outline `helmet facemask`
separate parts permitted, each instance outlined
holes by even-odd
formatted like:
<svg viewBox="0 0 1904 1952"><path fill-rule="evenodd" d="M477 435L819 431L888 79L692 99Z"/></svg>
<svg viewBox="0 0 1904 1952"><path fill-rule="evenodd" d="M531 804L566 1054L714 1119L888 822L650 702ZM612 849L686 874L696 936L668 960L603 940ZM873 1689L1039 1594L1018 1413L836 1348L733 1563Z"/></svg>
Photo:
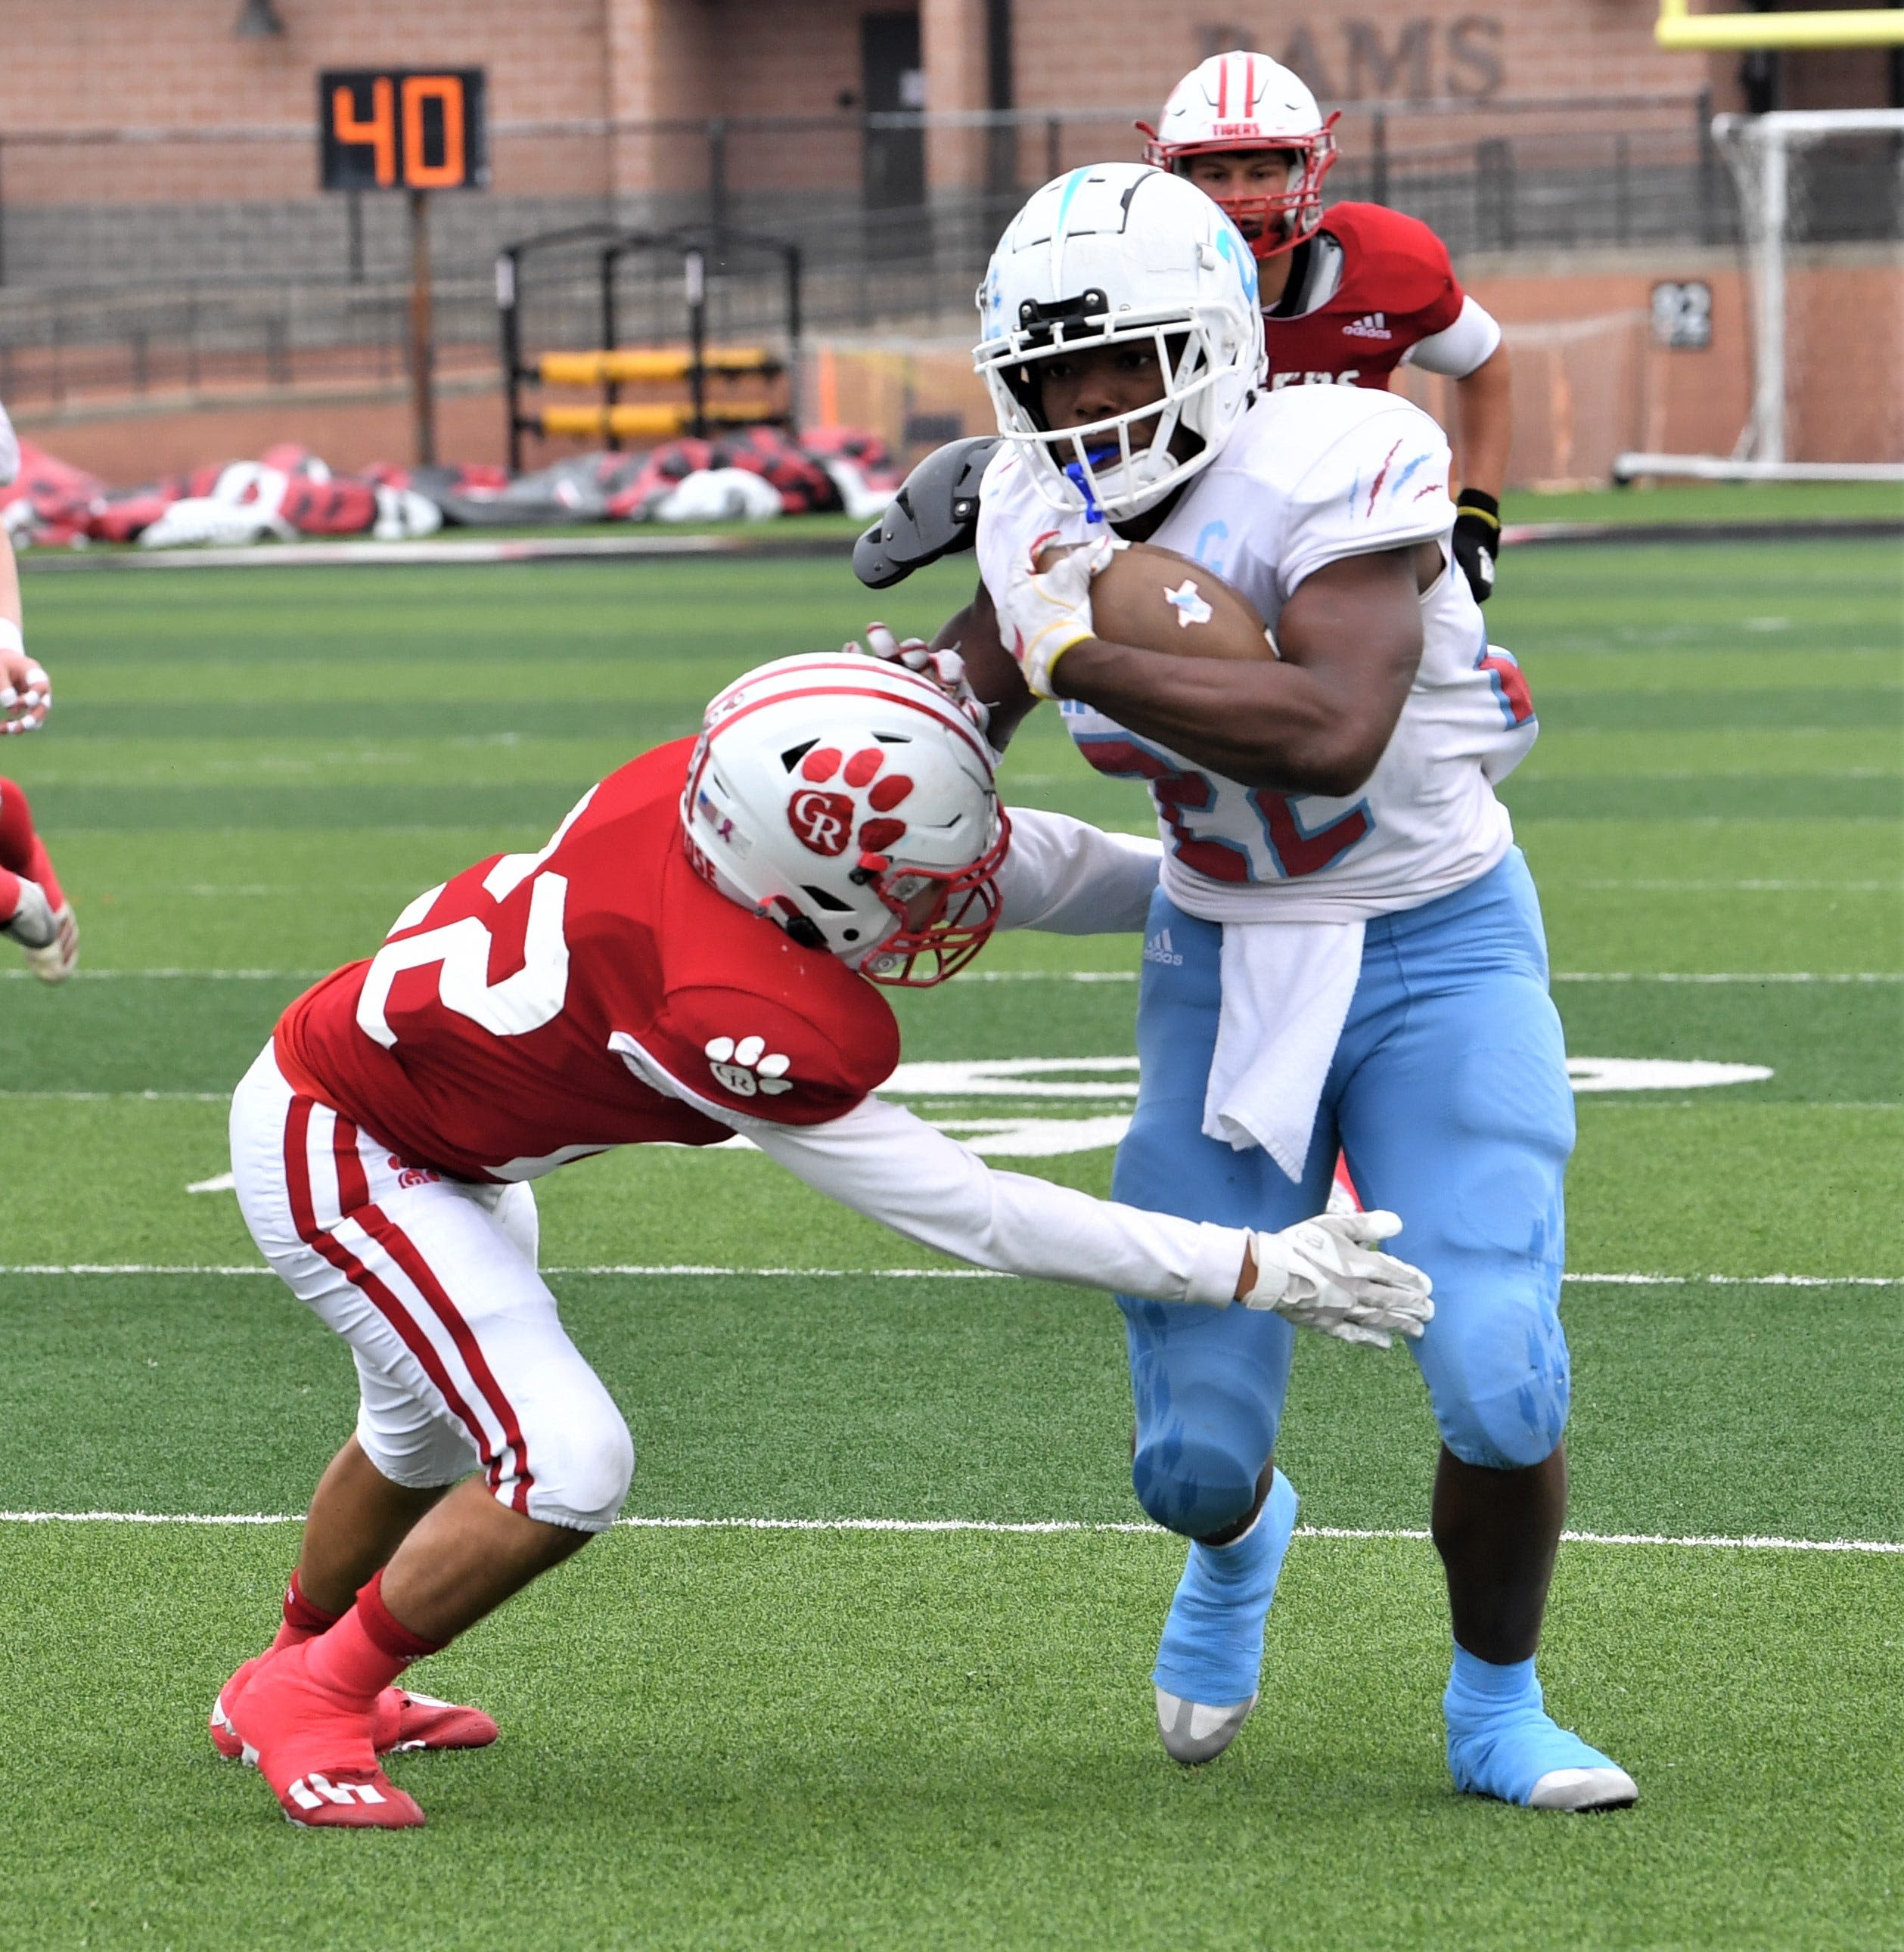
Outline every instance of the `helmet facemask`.
<svg viewBox="0 0 1904 1952"><path fill-rule="evenodd" d="M1202 155L1272 153L1286 155L1292 159L1286 189L1276 192L1223 194L1198 184L1238 227L1258 261L1270 259L1293 249L1320 228L1323 215L1322 183L1339 156L1334 130L1340 113L1336 111L1315 133L1183 145L1162 142L1146 125L1138 125L1152 139L1146 144L1145 160L1188 180L1193 158Z"/></svg>
<svg viewBox="0 0 1904 1952"><path fill-rule="evenodd" d="M1239 390L1228 349L1235 325L1223 307L1198 307L1160 317L1104 320L1094 330L1088 321L1070 328L1033 327L1011 336L1016 354L988 363L984 373L1004 433L1033 458L1032 477L1047 500L1094 521L1126 520L1150 508L1209 464L1215 452L1208 431L1226 422L1217 395ZM1038 368L1043 361L1100 347L1128 345L1146 343L1154 349L1163 384L1163 396L1116 414L1065 427L1051 427L1044 409ZM1135 436L1146 422L1155 423L1141 445ZM1195 441L1177 441L1179 431Z"/></svg>
<svg viewBox="0 0 1904 1952"><path fill-rule="evenodd" d="M963 968L977 956L995 928L1003 899L996 882L1010 845L1010 817L999 807L997 837L984 856L963 871L948 873L894 865L885 857L865 854L853 878L863 874L896 918L897 927L856 963L860 973L873 982L891 987L933 987ZM935 890L932 902L918 920L913 918L921 896Z"/></svg>

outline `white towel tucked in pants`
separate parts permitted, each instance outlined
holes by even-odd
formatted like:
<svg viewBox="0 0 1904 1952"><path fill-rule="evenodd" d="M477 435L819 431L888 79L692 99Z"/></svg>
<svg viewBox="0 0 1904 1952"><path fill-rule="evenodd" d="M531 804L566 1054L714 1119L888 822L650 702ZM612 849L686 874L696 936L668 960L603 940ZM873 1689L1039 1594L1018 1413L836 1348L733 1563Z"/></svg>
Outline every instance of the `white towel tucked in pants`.
<svg viewBox="0 0 1904 1952"><path fill-rule="evenodd" d="M1292 1181L1301 1178L1324 1083L1359 979L1365 925L1358 920L1340 922L1224 924L1221 953L1221 1007L1202 1123L1204 1134L1240 1150L1260 1146Z"/></svg>

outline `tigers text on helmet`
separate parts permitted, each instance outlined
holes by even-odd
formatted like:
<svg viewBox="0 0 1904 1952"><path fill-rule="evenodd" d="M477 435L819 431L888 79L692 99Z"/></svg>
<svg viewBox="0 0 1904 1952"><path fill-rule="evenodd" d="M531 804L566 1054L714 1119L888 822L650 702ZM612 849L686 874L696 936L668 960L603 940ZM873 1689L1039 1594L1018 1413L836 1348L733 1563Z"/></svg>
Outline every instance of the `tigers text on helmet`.
<svg viewBox="0 0 1904 1952"><path fill-rule="evenodd" d="M1264 350L1255 262L1239 232L1213 202L1187 183L1144 164L1116 162L1076 168L1037 191L1006 229L978 295L982 336L973 359L992 396L1001 433L1025 455L1032 480L1054 507L1114 521L1134 517L1207 465L1247 410L1261 375ZM1162 380L1162 397L1138 409L1078 426L1053 429L1044 420L1037 367L1041 361L1093 349L1135 343L1155 352ZM1180 457L1172 444L1180 428L1195 438L1195 452ZM1151 421L1156 424L1140 443L1135 430Z"/></svg>
<svg viewBox="0 0 1904 1952"><path fill-rule="evenodd" d="M727 897L776 923L803 946L826 949L876 983L923 987L944 980L975 956L995 924L1000 899L995 880L1009 846L1009 822L996 797L991 759L979 734L935 683L901 666L850 652L784 657L744 674L711 701L690 763L681 809L687 853L697 871Z"/></svg>
<svg viewBox="0 0 1904 1952"><path fill-rule="evenodd" d="M1339 111L1323 118L1314 94L1293 71L1263 55L1237 51L1209 58L1180 82L1169 98L1157 128L1136 125L1148 137L1144 158L1151 164L1182 175L1190 157L1217 152L1276 151L1292 153L1291 174L1286 189L1274 195L1226 195L1217 199L1248 239L1258 259L1288 252L1320 227L1323 215L1322 183L1338 154L1334 131Z"/></svg>

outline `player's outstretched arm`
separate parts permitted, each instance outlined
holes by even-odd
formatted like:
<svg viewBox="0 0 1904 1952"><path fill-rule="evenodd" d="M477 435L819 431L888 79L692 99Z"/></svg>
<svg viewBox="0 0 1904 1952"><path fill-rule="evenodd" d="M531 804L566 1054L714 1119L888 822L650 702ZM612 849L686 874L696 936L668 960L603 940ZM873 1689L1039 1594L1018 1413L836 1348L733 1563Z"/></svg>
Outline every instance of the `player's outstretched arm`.
<svg viewBox="0 0 1904 1952"><path fill-rule="evenodd" d="M903 1109L870 1096L841 1118L802 1128L747 1121L755 1143L810 1185L918 1243L991 1269L1166 1301L1268 1309L1340 1339L1387 1347L1393 1334L1418 1336L1433 1313L1428 1277L1377 1248L1401 1224L1391 1214L1333 1215L1270 1234L1198 1223L1102 1200L1030 1176L1001 1172Z"/></svg>
<svg viewBox="0 0 1904 1952"><path fill-rule="evenodd" d="M1054 690L1098 707L1132 731L1158 740L1189 759L1246 785L1342 797L1358 790L1376 767L1392 736L1418 665L1423 643L1419 600L1423 574L1431 571L1418 544L1329 562L1302 582L1283 608L1276 629L1279 663L1173 658L1088 636L1069 646L1053 671Z"/></svg>
<svg viewBox="0 0 1904 1952"><path fill-rule="evenodd" d="M1038 809L1013 808L1010 846L998 877L1001 903L997 928L1076 935L1135 931L1144 928L1160 872L1163 849L1156 837L1109 833L1066 815Z"/></svg>
<svg viewBox="0 0 1904 1952"><path fill-rule="evenodd" d="M1485 361L1455 381L1457 461L1464 500L1469 490L1482 492L1497 505L1504 487L1512 431L1511 377L1508 350L1503 339Z"/></svg>
<svg viewBox="0 0 1904 1952"><path fill-rule="evenodd" d="M51 704L51 685L44 671L25 649L22 630L23 612L17 569L11 540L4 524L0 524L0 734L20 734L37 730L43 724Z"/></svg>
<svg viewBox="0 0 1904 1952"><path fill-rule="evenodd" d="M1508 349L1503 340L1485 361L1455 383L1458 455L1461 482L1452 542L1453 553L1477 602L1486 602L1494 588L1501 534L1500 506L1512 433L1511 386Z"/></svg>

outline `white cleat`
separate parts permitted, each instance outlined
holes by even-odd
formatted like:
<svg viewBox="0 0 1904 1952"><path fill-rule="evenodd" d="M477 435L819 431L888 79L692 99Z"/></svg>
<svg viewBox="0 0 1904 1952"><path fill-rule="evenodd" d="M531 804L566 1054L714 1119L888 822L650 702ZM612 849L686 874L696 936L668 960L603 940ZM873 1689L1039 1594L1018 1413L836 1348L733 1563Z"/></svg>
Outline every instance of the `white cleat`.
<svg viewBox="0 0 1904 1952"><path fill-rule="evenodd" d="M33 974L41 981L52 985L63 982L74 974L78 959L79 932L70 903L64 902L58 909L50 911L52 939L42 946L27 946L26 959Z"/></svg>
<svg viewBox="0 0 1904 1952"><path fill-rule="evenodd" d="M1630 1775L1615 1765L1604 1767L1561 1769L1550 1771L1538 1780L1529 1798L1530 1807L1581 1813L1629 1807L1637 1802L1639 1791Z"/></svg>
<svg viewBox="0 0 1904 1952"><path fill-rule="evenodd" d="M1256 1694L1241 1703L1213 1706L1185 1700L1158 1686L1154 1688L1159 1731L1163 1746L1173 1760L1186 1766L1197 1766L1216 1758L1230 1744L1257 1703Z"/></svg>

